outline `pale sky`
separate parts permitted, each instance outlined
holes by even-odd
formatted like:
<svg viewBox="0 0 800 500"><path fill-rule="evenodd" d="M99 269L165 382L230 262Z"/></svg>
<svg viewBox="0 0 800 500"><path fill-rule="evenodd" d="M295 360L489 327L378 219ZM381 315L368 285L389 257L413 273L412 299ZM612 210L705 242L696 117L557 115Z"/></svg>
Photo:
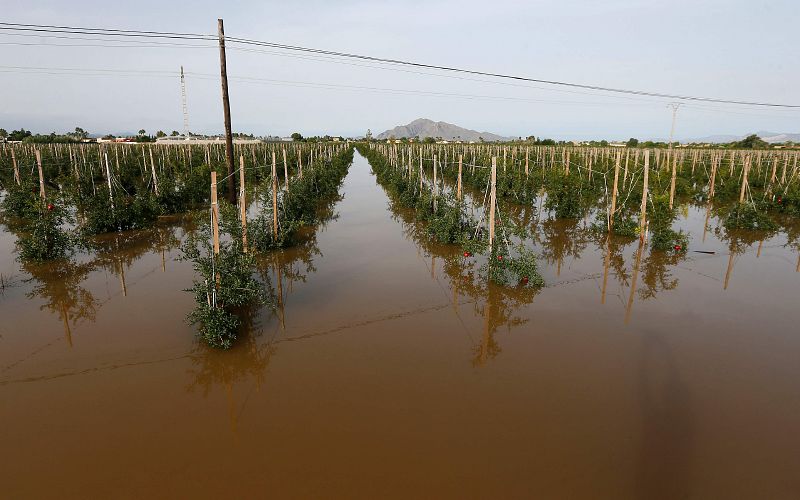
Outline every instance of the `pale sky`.
<svg viewBox="0 0 800 500"><path fill-rule="evenodd" d="M797 0L547 1L424 1L384 2L307 0L303 2L207 1L182 2L30 1L0 0L1 22L216 34L216 18L224 18L227 35L330 50L601 86L729 99L800 104L800 54L798 50L800 11ZM228 54L233 130L274 135L303 134L363 135L368 128L375 133L423 117L508 136L540 136L564 139L667 138L671 122L670 100L610 97L606 94L532 84L517 84L480 77L454 78L452 74L405 68L401 72L354 60L326 60L268 49L245 51L230 44ZM63 132L80 126L92 133L183 130L178 70L181 64L186 69L190 130L200 133L219 133L223 126L217 50L213 43L193 42L207 47L154 46L145 40L100 41L15 36L0 31L0 100L0 128ZM718 134L743 134L757 131L800 132L800 111L694 103L679 108L675 137L679 139Z"/></svg>

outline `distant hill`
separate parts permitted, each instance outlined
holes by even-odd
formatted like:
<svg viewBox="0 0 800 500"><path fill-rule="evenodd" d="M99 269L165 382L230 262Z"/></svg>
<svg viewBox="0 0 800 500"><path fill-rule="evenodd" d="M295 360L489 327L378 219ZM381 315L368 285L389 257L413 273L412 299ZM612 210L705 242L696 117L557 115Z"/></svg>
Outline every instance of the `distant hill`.
<svg viewBox="0 0 800 500"><path fill-rule="evenodd" d="M781 143L789 141L800 142L800 133L778 133L766 131L760 131L755 133L765 141L769 143ZM710 136L690 139L684 142L705 143L727 143L737 141L744 139L746 135L714 135Z"/></svg>
<svg viewBox="0 0 800 500"><path fill-rule="evenodd" d="M487 142L507 140L508 138L487 132L480 132L461 127L441 121L435 122L429 119L420 118L406 125L398 126L384 132L376 136L377 139L402 138L409 138L418 137L422 139L429 137L440 137L446 140L479 141L482 139Z"/></svg>

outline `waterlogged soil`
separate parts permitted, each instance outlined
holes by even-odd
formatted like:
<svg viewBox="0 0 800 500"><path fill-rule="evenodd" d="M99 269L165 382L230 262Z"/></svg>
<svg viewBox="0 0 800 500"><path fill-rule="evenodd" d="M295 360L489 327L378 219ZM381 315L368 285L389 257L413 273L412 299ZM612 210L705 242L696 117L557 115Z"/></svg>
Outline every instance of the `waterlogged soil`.
<svg viewBox="0 0 800 500"><path fill-rule="evenodd" d="M682 206L679 227L690 232L689 253L676 257L639 249L638 240L607 240L591 235L588 220L537 221L536 247L546 288L505 290L465 278L470 268L457 249L426 244L411 212L395 209L362 157L357 154L332 218L297 247L262 260L261 267L280 299L276 310L262 309L251 314L249 329L229 352L214 351L197 342L184 319L192 307L190 263L178 261L178 243L191 228L182 219L163 219L153 230L104 237L102 253L79 256L67 265L22 266L15 261L13 233L0 234L0 481L3 498L217 497L274 498L775 498L800 498L800 259L783 234L764 239L746 234L733 242L715 231L720 222L701 207ZM538 219L518 209L504 208L509 217Z"/></svg>

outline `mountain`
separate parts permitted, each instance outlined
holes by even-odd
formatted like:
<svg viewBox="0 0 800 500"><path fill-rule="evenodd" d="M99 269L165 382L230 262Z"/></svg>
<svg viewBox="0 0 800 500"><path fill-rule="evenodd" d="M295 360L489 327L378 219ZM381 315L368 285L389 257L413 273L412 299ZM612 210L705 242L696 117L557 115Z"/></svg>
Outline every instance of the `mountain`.
<svg viewBox="0 0 800 500"><path fill-rule="evenodd" d="M769 143L780 143L789 141L800 142L800 133L780 133L765 131L760 131L755 133L765 141ZM707 143L726 143L738 141L743 139L748 135L712 135L712 136L690 139L684 142Z"/></svg>
<svg viewBox="0 0 800 500"><path fill-rule="evenodd" d="M487 142L507 140L507 138L488 132L480 132L461 127L441 121L437 122L428 119L420 118L406 125L395 127L376 136L377 139L387 139L391 137L398 138L412 138L417 136L421 139L428 137L440 137L445 140L480 141L481 138Z"/></svg>

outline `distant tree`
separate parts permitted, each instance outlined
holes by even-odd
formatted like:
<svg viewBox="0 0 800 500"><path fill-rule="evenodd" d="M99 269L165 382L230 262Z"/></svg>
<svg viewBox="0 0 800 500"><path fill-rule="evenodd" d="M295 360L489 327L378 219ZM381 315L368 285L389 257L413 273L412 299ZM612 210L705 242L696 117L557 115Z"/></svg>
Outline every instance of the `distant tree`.
<svg viewBox="0 0 800 500"><path fill-rule="evenodd" d="M102 138L106 140L111 140L115 139L115 136L111 134L108 134L102 137Z"/></svg>
<svg viewBox="0 0 800 500"><path fill-rule="evenodd" d="M4 138L8 137L8 133L5 128L0 128L0 138Z"/></svg>
<svg viewBox="0 0 800 500"><path fill-rule="evenodd" d="M89 133L80 127L75 127L74 132L71 134L67 134L69 135L73 135L76 139L81 140L88 138Z"/></svg>
<svg viewBox="0 0 800 500"><path fill-rule="evenodd" d="M29 137L33 134L29 130L25 130L23 127L18 130L13 130L8 136L9 141L22 141L27 137Z"/></svg>
<svg viewBox="0 0 800 500"><path fill-rule="evenodd" d="M298 142L303 141L303 137L300 133L296 132L295 132L291 134L291 136L292 140Z"/></svg>
<svg viewBox="0 0 800 500"><path fill-rule="evenodd" d="M366 134L365 139L368 141L372 141L373 137L370 129L368 129Z"/></svg>
<svg viewBox="0 0 800 500"><path fill-rule="evenodd" d="M744 139L733 143L732 146L736 148L747 149L763 149L769 147L769 143L768 143L755 134L751 134Z"/></svg>
<svg viewBox="0 0 800 500"><path fill-rule="evenodd" d="M179 131L173 130L170 135L171 137L175 137L180 135Z"/></svg>
<svg viewBox="0 0 800 500"><path fill-rule="evenodd" d="M160 130L156 132L156 137L160 138L162 137L166 137L167 134L164 132Z"/></svg>
<svg viewBox="0 0 800 500"><path fill-rule="evenodd" d="M426 137L421 141L424 143L428 144L432 144L436 142L436 139L433 137L428 136L430 137Z"/></svg>
<svg viewBox="0 0 800 500"><path fill-rule="evenodd" d="M145 129L141 129L138 131L138 135L140 136L144 136L146 134L146 130Z"/></svg>
<svg viewBox="0 0 800 500"><path fill-rule="evenodd" d="M634 148L632 147L637 147L639 143L638 139L634 138L630 138L626 143L626 146L629 147Z"/></svg>

